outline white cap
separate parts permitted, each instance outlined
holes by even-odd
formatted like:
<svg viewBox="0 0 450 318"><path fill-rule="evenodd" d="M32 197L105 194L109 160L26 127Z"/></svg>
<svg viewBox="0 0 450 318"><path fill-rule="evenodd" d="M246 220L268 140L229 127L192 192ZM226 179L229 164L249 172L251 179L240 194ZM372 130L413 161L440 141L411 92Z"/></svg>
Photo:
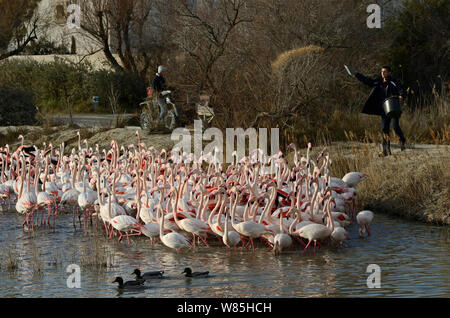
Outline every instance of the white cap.
<svg viewBox="0 0 450 318"><path fill-rule="evenodd" d="M158 68L158 73L161 73L165 71L167 69L163 66L161 64Z"/></svg>

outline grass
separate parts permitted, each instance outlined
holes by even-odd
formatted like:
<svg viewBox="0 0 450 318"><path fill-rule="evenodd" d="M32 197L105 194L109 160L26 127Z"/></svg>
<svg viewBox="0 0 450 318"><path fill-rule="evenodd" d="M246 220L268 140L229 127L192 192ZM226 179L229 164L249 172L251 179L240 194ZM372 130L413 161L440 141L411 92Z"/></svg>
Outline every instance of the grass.
<svg viewBox="0 0 450 318"><path fill-rule="evenodd" d="M407 151L383 158L376 157L377 147L371 144L361 144L353 143L353 147L343 146L337 147L334 152L331 152L332 162L330 169L332 176L340 177L351 171L357 171L369 174L369 178L358 185L358 192L363 204L363 208L402 216L411 219L438 224L450 224L450 171L447 166L450 161L450 152L448 146L442 146L436 149L409 152Z"/></svg>
<svg viewBox="0 0 450 318"><path fill-rule="evenodd" d="M86 269L99 271L103 271L110 267L114 265L114 254L109 251L106 247L102 246L100 239L93 239L95 240L90 240L88 244L84 246L85 248L80 253L80 259L81 267Z"/></svg>
<svg viewBox="0 0 450 318"><path fill-rule="evenodd" d="M51 257L51 258L48 263L48 265L54 267L54 268L58 268L60 267L62 263L63 253L60 251L54 251L54 252Z"/></svg>
<svg viewBox="0 0 450 318"><path fill-rule="evenodd" d="M318 46L313 45L309 45L309 46L289 50L280 54L272 64L272 70L277 73L281 71L289 62L295 59L299 56L304 56L313 53L319 53L324 51L324 49Z"/></svg>
<svg viewBox="0 0 450 318"><path fill-rule="evenodd" d="M20 259L20 255L15 244L9 243L3 255L3 259L2 264L4 261L3 267L9 272L15 273L19 268Z"/></svg>
<svg viewBox="0 0 450 318"><path fill-rule="evenodd" d="M31 260L33 276L35 278L39 278L43 276L44 263L42 257L42 250L35 244L33 239L32 249Z"/></svg>
<svg viewBox="0 0 450 318"><path fill-rule="evenodd" d="M362 114L359 110L352 110L343 108L341 109L328 110L323 117L313 124L299 122L293 127L280 130L281 147L286 146L290 143L293 142L300 146L305 147L309 141L315 144L323 144L338 141L344 141L351 140L363 142L373 142L378 143L382 141L381 130L381 121L379 116ZM404 107L404 111L400 119L400 124L408 143L412 144L417 143L450 144L450 110L447 90L445 87L440 94L436 94L424 101L422 106L414 110ZM394 133L391 127L391 137L394 141L398 141L398 137Z"/></svg>

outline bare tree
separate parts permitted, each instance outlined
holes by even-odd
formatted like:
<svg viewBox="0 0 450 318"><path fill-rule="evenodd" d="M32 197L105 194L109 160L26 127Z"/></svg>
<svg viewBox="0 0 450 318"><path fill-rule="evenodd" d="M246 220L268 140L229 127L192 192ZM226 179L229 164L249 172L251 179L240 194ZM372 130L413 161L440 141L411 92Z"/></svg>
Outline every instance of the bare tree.
<svg viewBox="0 0 450 318"><path fill-rule="evenodd" d="M80 3L83 14L83 20L81 26L82 30L86 32L89 37L95 41L101 46L106 58L116 70L132 73L144 79L150 66L155 63L162 51L161 40L160 34L155 33L157 27L150 15L157 14L157 8L154 0L81 0ZM118 59L114 55L116 52Z"/></svg>
<svg viewBox="0 0 450 318"><path fill-rule="evenodd" d="M31 41L37 38L37 31L39 27L40 17L37 11L38 4L42 0L17 0L13 1L7 0L0 0L0 61L11 56L20 54L27 46Z"/></svg>
<svg viewBox="0 0 450 318"><path fill-rule="evenodd" d="M234 35L237 31L240 25L251 22L254 19L248 13L247 7L250 1L242 0L204 0L200 2L195 6L190 5L187 1L181 0L177 0L175 8L175 15L177 18L177 24L173 25L178 29L174 32L174 41L179 48L188 56L189 62L193 62L195 66L190 73L187 74L189 81L196 86L199 92L206 90L213 95L217 93L220 83L217 83L217 78L216 74L218 61L226 54L230 47Z"/></svg>

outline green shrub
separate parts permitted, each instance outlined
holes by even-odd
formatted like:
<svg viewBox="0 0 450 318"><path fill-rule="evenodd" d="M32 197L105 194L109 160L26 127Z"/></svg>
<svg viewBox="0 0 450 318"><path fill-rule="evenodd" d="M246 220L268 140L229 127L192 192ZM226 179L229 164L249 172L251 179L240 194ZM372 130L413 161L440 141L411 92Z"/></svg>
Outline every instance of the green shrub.
<svg viewBox="0 0 450 318"><path fill-rule="evenodd" d="M33 95L25 90L18 88L2 86L0 89L0 126L32 125L36 123L35 119L36 107L34 106Z"/></svg>
<svg viewBox="0 0 450 318"><path fill-rule="evenodd" d="M147 83L134 75L107 70L98 70L94 71L89 63L76 64L58 58L55 62L47 63L41 63L34 61L2 61L0 72L0 86L6 86L19 88L34 94L36 104L43 113L49 113L68 112L71 107L73 112L93 112L92 96L100 96L100 103L97 112L111 112L110 102L111 90L118 95L118 112L135 112L139 104L145 97Z"/></svg>
<svg viewBox="0 0 450 318"><path fill-rule="evenodd" d="M113 93L118 94L118 102L121 112L134 112L145 97L147 83L140 79L130 74L110 71L106 70L99 70L89 74L89 76L87 84L92 95L100 97L99 107L101 111L111 112L111 108L109 99Z"/></svg>

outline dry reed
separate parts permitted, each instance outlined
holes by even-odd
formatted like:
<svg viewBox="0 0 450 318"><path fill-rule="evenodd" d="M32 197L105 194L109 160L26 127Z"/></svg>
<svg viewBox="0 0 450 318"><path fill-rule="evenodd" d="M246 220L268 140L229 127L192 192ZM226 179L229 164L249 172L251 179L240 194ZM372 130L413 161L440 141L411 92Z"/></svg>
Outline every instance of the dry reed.
<svg viewBox="0 0 450 318"><path fill-rule="evenodd" d="M90 240L88 244L84 245L84 249L80 251L80 263L82 268L86 268L92 270L99 271L103 271L110 267L114 265L114 255L107 247L103 246L99 239L93 239L95 240Z"/></svg>
<svg viewBox="0 0 450 318"><path fill-rule="evenodd" d="M15 244L9 243L4 253L3 258L5 263L4 264L5 269L10 272L15 273L19 268L20 259L20 255Z"/></svg>
<svg viewBox="0 0 450 318"><path fill-rule="evenodd" d="M422 150L413 150L402 152L383 158L377 157L378 149L377 145L354 143L354 147L337 147L337 151L332 153L332 162L330 169L333 176L340 177L351 171L360 171L368 174L369 178L358 186L358 192L363 203L363 208L371 209L375 211L384 212L430 223L443 224L450 224L450 171L447 166L450 161L450 152L448 147L442 146L436 149Z"/></svg>

